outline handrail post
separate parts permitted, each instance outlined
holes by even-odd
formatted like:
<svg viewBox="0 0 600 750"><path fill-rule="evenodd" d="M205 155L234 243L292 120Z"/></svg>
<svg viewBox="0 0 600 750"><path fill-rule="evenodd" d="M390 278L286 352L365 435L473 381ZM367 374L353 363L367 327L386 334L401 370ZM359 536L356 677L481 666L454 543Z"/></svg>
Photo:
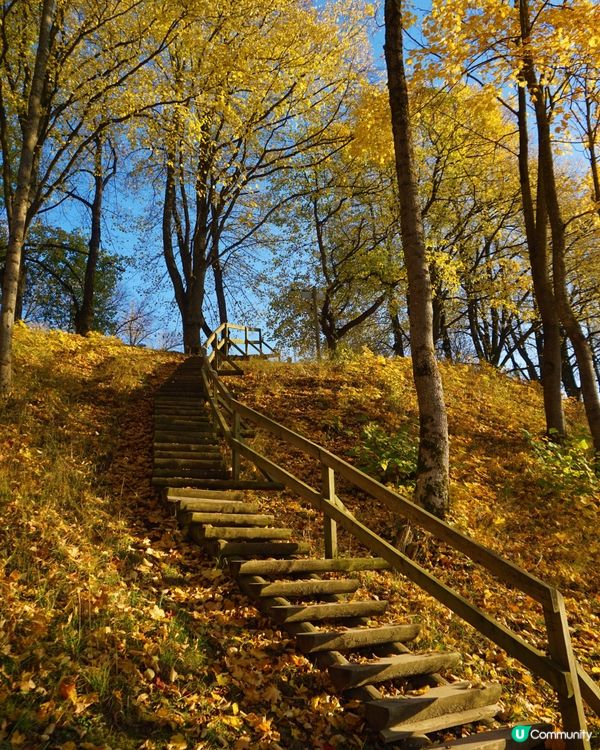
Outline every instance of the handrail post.
<svg viewBox="0 0 600 750"><path fill-rule="evenodd" d="M586 731L586 721L577 670L577 663L572 648L565 605L563 596L558 590L554 589L551 594L551 601L544 603L543 610L548 638L549 656L563 668L564 682L561 690L557 691L560 711L563 723L563 731L571 733L576 732L582 733ZM583 736L579 739L570 738L568 746L574 750L590 750L590 741Z"/></svg>
<svg viewBox="0 0 600 750"><path fill-rule="evenodd" d="M240 454L237 445L232 445L232 479L236 481L239 480L240 472ZM240 440L241 431L240 416L237 410L233 414L233 438L236 440Z"/></svg>
<svg viewBox="0 0 600 750"><path fill-rule="evenodd" d="M245 358L247 359L249 356L249 339L248 326L244 326L244 340Z"/></svg>
<svg viewBox="0 0 600 750"><path fill-rule="evenodd" d="M337 523L328 516L324 514L324 536L325 558L332 559L338 557L337 532ZM334 503L336 498L335 489L335 477L334 470L323 463L321 464L322 472L322 487L321 494L322 498Z"/></svg>

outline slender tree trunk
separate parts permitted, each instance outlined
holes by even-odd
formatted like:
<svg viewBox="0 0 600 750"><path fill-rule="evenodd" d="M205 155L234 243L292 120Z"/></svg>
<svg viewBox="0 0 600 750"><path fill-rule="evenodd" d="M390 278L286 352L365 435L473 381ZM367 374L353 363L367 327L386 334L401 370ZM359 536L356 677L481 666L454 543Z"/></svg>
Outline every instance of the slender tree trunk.
<svg viewBox="0 0 600 750"><path fill-rule="evenodd" d="M441 379L434 351L432 319L432 292L415 175L408 91L403 56L403 31L402 0L385 0L385 51L399 193L402 242L408 279L410 330L413 373L417 394L419 410L420 438L415 500L428 510L443 518L446 513L449 495L449 450L447 416Z"/></svg>
<svg viewBox="0 0 600 750"><path fill-rule="evenodd" d="M24 257L22 257L21 262L15 307L15 321L20 321L23 317L23 305L27 279L27 268Z"/></svg>
<svg viewBox="0 0 600 750"><path fill-rule="evenodd" d="M600 400L591 351L584 333L571 305L567 288L565 226L562 218L555 175L549 118L546 105L544 87L538 83L536 72L532 59L526 54L523 72L534 107L537 129L540 173L538 179L542 183L551 232L552 248L553 289L558 315L573 348L577 362L585 411L596 455L600 456ZM530 28L528 0L520 0L521 31L524 41L528 44Z"/></svg>
<svg viewBox="0 0 600 750"><path fill-rule="evenodd" d="M405 353L402 328L400 322L397 312L390 312L390 316L393 338L392 349L396 357L404 357Z"/></svg>
<svg viewBox="0 0 600 750"><path fill-rule="evenodd" d="M94 298L97 267L100 253L101 241L101 226L103 195L105 183L102 166L103 146L103 138L99 135L95 138L94 171L94 195L91 205L91 230L86 263L82 301L80 308L75 318L75 333L85 335L92 330L94 319Z"/></svg>
<svg viewBox="0 0 600 750"><path fill-rule="evenodd" d="M228 316L226 299L224 289L224 282L223 271L218 250L218 242L213 238L211 257L211 264L213 272L215 293L219 315L219 323L222 324L228 322Z"/></svg>
<svg viewBox="0 0 600 750"><path fill-rule="evenodd" d="M0 324L0 395L9 395L12 385L12 339L23 246L25 241L31 184L34 178L34 164L40 120L42 115L42 99L50 49L51 29L55 12L55 0L43 0L41 11L41 20L34 68L28 100L27 112L24 123L15 195L11 209L11 220L9 228L9 239L2 291L1 319Z"/></svg>
<svg viewBox="0 0 600 750"><path fill-rule="evenodd" d="M567 396L580 400L581 390L576 380L573 366L570 359L567 341L563 339L561 348L562 364L562 379L564 388Z"/></svg>
<svg viewBox="0 0 600 750"><path fill-rule="evenodd" d="M547 435L554 439L563 439L566 433L566 426L563 408L561 386L561 337L559 321L550 278L547 253L547 222L546 203L542 183L542 177L539 172L535 209L533 203L529 173L529 155L525 90L519 86L518 94L519 110L519 153L518 157L521 195L528 251L529 255L534 293L541 321L542 333L542 344L540 362Z"/></svg>

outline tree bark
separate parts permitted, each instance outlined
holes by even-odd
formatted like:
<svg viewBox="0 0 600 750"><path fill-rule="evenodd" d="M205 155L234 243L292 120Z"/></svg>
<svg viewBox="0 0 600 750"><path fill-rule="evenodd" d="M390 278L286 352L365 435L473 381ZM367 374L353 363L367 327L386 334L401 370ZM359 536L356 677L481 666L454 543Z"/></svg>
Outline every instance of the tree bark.
<svg viewBox="0 0 600 750"><path fill-rule="evenodd" d="M176 215L176 180L173 155L169 154L167 160L162 225L163 253L182 321L184 352L190 354L200 353L201 343L201 331L211 334L204 317L203 308L207 265L206 248L206 236L198 231L190 241L188 231L182 232L178 227L177 240L180 254L182 259L183 277L178 268L173 243L173 225L179 224ZM206 225L201 221L197 221L197 226L201 227ZM202 208L198 203L197 208L198 215ZM191 241L191 248L186 244Z"/></svg>
<svg viewBox="0 0 600 750"><path fill-rule="evenodd" d="M83 292L81 305L75 316L75 333L85 335L92 330L94 319L94 298L97 267L100 253L101 241L101 226L103 195L105 183L102 165L103 147L103 137L99 134L95 139L94 170L94 196L90 206L91 212L91 228L85 272Z"/></svg>
<svg viewBox="0 0 600 750"><path fill-rule="evenodd" d="M447 416L441 379L434 351L432 317L432 292L415 174L408 92L403 56L403 31L402 0L385 0L385 51L400 204L400 220L403 249L408 280L410 332L413 374L418 398L420 434L415 500L428 510L443 518L448 507L449 489L449 450Z"/></svg>
<svg viewBox="0 0 600 750"><path fill-rule="evenodd" d="M536 202L534 209L529 173L529 155L525 90L519 86L518 98L519 153L518 157L521 195L528 251L530 262L535 299L540 316L542 331L542 345L540 366L547 434L552 439L562 440L567 432L563 408L561 386L561 335L559 321L550 278L547 253L547 213L541 174L539 168Z"/></svg>
<svg viewBox="0 0 600 750"><path fill-rule="evenodd" d="M549 118L546 106L544 87L538 83L535 67L530 56L526 53L524 57L524 64L523 72L534 107L537 129L540 173L538 177L543 187L552 241L552 255L553 289L558 315L575 353L579 372L584 407L596 454L600 457L600 400L594 368L592 353L585 335L571 305L567 288L565 226L562 218L555 175ZM528 43L530 28L528 0L520 0L521 18L521 31L524 43Z"/></svg>
<svg viewBox="0 0 600 750"><path fill-rule="evenodd" d="M404 357L405 353L403 337L403 333L398 313L390 311L390 318L393 338L392 349L395 357Z"/></svg>
<svg viewBox="0 0 600 750"><path fill-rule="evenodd" d="M42 0L40 28L33 73L29 92L27 112L23 125L23 137L21 146L16 189L10 212L9 241L3 282L0 329L0 395L8 395L12 387L12 338L15 315L23 247L26 238L27 216L29 206L31 185L35 178L34 164L42 114L42 100L49 59L51 32L55 11L55 0Z"/></svg>

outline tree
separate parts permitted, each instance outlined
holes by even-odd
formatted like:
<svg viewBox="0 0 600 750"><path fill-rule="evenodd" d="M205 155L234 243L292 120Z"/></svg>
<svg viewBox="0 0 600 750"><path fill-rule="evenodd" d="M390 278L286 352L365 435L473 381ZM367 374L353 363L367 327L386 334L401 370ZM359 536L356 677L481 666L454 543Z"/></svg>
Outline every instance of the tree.
<svg viewBox="0 0 600 750"><path fill-rule="evenodd" d="M17 318L69 331L76 331L85 297L85 277L88 259L88 249L86 241L81 234L35 223L30 229L24 248L24 259L21 269L17 310ZM95 289L96 302L92 322L93 329L109 334L114 333L118 306L117 281L123 270L124 259L101 251L98 256ZM6 256L6 242L0 242L0 268Z"/></svg>
<svg viewBox="0 0 600 750"><path fill-rule="evenodd" d="M316 292L315 304L319 326L329 351L334 354L339 343L371 319L393 295L401 277L401 265L395 256L393 244L397 236L397 221L395 199L390 177L372 168L361 152L353 153L351 142L322 162L294 172L293 181L301 194L280 215L277 222L278 238L274 248L275 264L284 271L276 292L277 325L284 325L289 332L305 309L312 318L312 311L303 296L313 286ZM355 130L355 122L349 118L347 125L350 132ZM289 180L284 178L283 191L287 190ZM285 325L285 318L290 318L291 326Z"/></svg>
<svg viewBox="0 0 600 750"><path fill-rule="evenodd" d="M34 161L39 144L39 130L43 112L43 98L51 46L51 33L56 11L54 0L43 0L34 66L28 93L26 114L22 121L22 135L15 194L7 197L7 160L10 156L5 124L4 83L0 84L2 96L0 115L3 155L3 173L5 189L5 203L8 217L9 239L3 278L0 330L0 395L5 395L10 391L12 383L12 334L18 291L22 248L25 240L32 179L36 173ZM6 6L3 6L4 12L3 22L6 22ZM4 45L1 53L4 58L7 51Z"/></svg>
<svg viewBox="0 0 600 750"><path fill-rule="evenodd" d="M148 170L163 181L162 237L164 257L182 319L185 351L198 350L200 330L209 331L205 314L206 276L212 270L220 321L228 317L223 278L226 264L235 270L234 253L243 253L259 228L263 226L280 206L256 199L261 184L268 189L277 173L303 167L337 149L341 138L334 127L353 81L359 76L357 53L349 54L350 42L357 44L355 29L340 29L333 18L323 18L303 3L255 2L241 14L238 5L224 3L220 14L188 38L181 37L161 63L166 86L172 86L173 96L185 103L164 113L160 120L148 121L144 141L149 150Z"/></svg>
<svg viewBox="0 0 600 750"><path fill-rule="evenodd" d="M385 0L385 51L400 207L400 222L403 250L408 282L408 301L412 363L419 410L419 449L415 498L423 507L443 518L449 502L449 447L447 418L442 383L436 360L433 339L432 290L418 196L408 90L403 55L403 38L404 28L402 0Z"/></svg>
<svg viewBox="0 0 600 750"><path fill-rule="evenodd" d="M567 266L565 234L566 225L557 180L555 141L569 129L567 95L572 72L597 70L597 48L593 31L596 8L587 0L576 0L558 5L521 0L513 7L494 0L475 7L467 0L455 0L449 4L434 2L429 30L429 50L446 63L443 71L438 63L436 70L454 81L463 74L490 82L509 109L519 117L521 125L521 174L528 235L536 279L536 296L540 290L540 281L548 288L544 276L552 277L552 299L536 299L545 320L544 363L545 375L552 378L553 394L548 393L545 403L552 406L553 412L547 412L547 423L561 422L557 400L560 386L560 359L555 322L551 318L552 307L575 352L586 413L596 452L600 452L600 402L592 355L587 339L571 303ZM532 217L531 206L533 199L527 195L527 179L531 179L532 169L526 176L525 101L524 92L519 93L517 103L508 101L509 87L516 84L526 90L535 117L535 131L538 147L537 187L528 191L531 197L535 191L537 217ZM545 243L546 224L550 228L551 258L541 257Z"/></svg>
<svg viewBox="0 0 600 750"><path fill-rule="evenodd" d="M45 0L41 5L27 0L15 0L2 7L0 47L0 144L2 151L2 177L3 195L9 230L9 243L2 295L2 319L0 331L0 393L7 394L11 387L12 328L14 320L23 247L31 221L62 185L76 167L81 155L110 124L129 120L134 112L145 111L156 103L149 80L144 78L146 66L169 42L179 22L179 12L167 13L156 8L151 0L122 0L76 3L67 1L57 6L54 0ZM136 81L124 96L124 83Z"/></svg>

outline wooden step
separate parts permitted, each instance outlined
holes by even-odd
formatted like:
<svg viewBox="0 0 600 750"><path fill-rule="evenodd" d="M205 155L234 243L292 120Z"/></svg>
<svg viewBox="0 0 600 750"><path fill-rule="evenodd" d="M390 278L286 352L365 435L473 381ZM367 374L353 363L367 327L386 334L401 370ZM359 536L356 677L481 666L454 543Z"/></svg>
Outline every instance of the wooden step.
<svg viewBox="0 0 600 750"><path fill-rule="evenodd" d="M244 493L240 491L224 491L204 489L188 488L179 488L175 490L167 492L167 500L174 502L184 499L218 500L225 501L242 501L244 498Z"/></svg>
<svg viewBox="0 0 600 750"><path fill-rule="evenodd" d="M388 601L370 600L365 601L345 602L338 602L301 606L303 605L277 605L269 608L269 613L277 622L282 624L362 617L370 617L382 614L387 609Z"/></svg>
<svg viewBox="0 0 600 750"><path fill-rule="evenodd" d="M293 533L291 529L281 528L244 527L226 526L202 526L194 524L189 531L194 537L198 536L202 539L245 540L289 540Z"/></svg>
<svg viewBox="0 0 600 750"><path fill-rule="evenodd" d="M244 480L222 479L196 479L175 476L171 478L155 477L151 482L156 486L179 488L216 489L228 490L243 489L252 490L275 491L279 491L284 488L282 484L265 480Z"/></svg>
<svg viewBox="0 0 600 750"><path fill-rule="evenodd" d="M186 437L188 433L210 433L215 434L214 428L211 422L206 421L198 422L181 423L170 418L163 420L155 420L155 433L170 432L176 432Z"/></svg>
<svg viewBox="0 0 600 750"><path fill-rule="evenodd" d="M438 744L428 746L428 750L440 750L456 748L463 750L532 750L545 747L546 742L529 738L524 741L518 742L512 739L512 727L503 727L499 729L470 735L470 736ZM548 724L532 724L531 726L541 732L554 732L553 726Z"/></svg>
<svg viewBox="0 0 600 750"><path fill-rule="evenodd" d="M250 514L258 513L260 506L256 503L252 503L237 501L188 498L182 498L177 501L179 504L179 508L182 513L189 513L194 512L212 514Z"/></svg>
<svg viewBox="0 0 600 750"><path fill-rule="evenodd" d="M158 468L161 467L179 467L202 468L224 468L224 466L222 458L217 459L213 458L203 458L181 459L169 457L166 458L154 456L154 466Z"/></svg>
<svg viewBox="0 0 600 750"><path fill-rule="evenodd" d="M435 673L441 670L449 668L459 663L462 654L454 652L431 652L419 654L409 653L375 660L371 662L362 664L334 665L329 668L330 677L337 690L341 691L364 685L374 684L395 678L404 678Z"/></svg>
<svg viewBox="0 0 600 750"><path fill-rule="evenodd" d="M330 651L338 651L342 652L356 650L368 647L397 642L408 642L416 638L421 628L418 624L404 624L402 625L392 625L375 628L355 628L344 631L318 631L310 633L300 633L296 636L299 647L306 654Z"/></svg>
<svg viewBox="0 0 600 750"><path fill-rule="evenodd" d="M310 551L310 546L304 542L235 542L219 540L210 544L210 548L214 550L214 554L219 557L238 557L242 558L267 557L288 557L294 555L308 554Z"/></svg>
<svg viewBox="0 0 600 750"><path fill-rule="evenodd" d="M176 467L155 467L153 470L153 478L174 477L183 477L195 479L214 479L227 480L230 476L230 471L223 468L197 467L199 468L175 466Z"/></svg>
<svg viewBox="0 0 600 750"><path fill-rule="evenodd" d="M190 445L216 445L218 440L215 432L203 432L187 433L183 434L177 431L168 431L162 430L154 432L154 445L168 443L175 443L179 445L185 444Z"/></svg>
<svg viewBox="0 0 600 750"><path fill-rule="evenodd" d="M155 404L162 405L179 405L188 406L194 403L201 404L205 404L207 400L206 395L200 391L191 393L189 392L182 392L178 389L168 389L157 393L155 397Z"/></svg>
<svg viewBox="0 0 600 750"><path fill-rule="evenodd" d="M179 417L195 419L199 417L203 419L210 419L210 413L203 403L198 406L169 406L166 404L163 406L154 406L154 417Z"/></svg>
<svg viewBox="0 0 600 750"><path fill-rule="evenodd" d="M185 419L171 416L155 416L154 421L155 429L166 430L175 430L184 432L189 431L200 431L205 432L213 431L213 425L211 420L203 418L193 418Z"/></svg>
<svg viewBox="0 0 600 750"><path fill-rule="evenodd" d="M155 441L153 447L155 453L166 451L170 452L177 451L175 452L183 451L187 453L195 453L199 454L210 453L220 453L220 450L218 446L211 443L201 442L192 442L188 441L171 441L165 442Z"/></svg>
<svg viewBox="0 0 600 750"><path fill-rule="evenodd" d="M385 743L400 743L409 741L414 737L421 737L427 734L450 728L481 721L489 721L502 711L501 703L457 712L419 721L405 723L382 730L379 734Z"/></svg>
<svg viewBox="0 0 600 750"><path fill-rule="evenodd" d="M306 598L327 595L353 593L359 588L361 582L357 579L334 579L330 580L308 580L284 581L269 583L249 583L248 587L253 596L260 598L278 596L289 598Z"/></svg>
<svg viewBox="0 0 600 750"><path fill-rule="evenodd" d="M494 705L500 698L502 687L498 684L491 684L473 688L469 682L457 682L432 688L420 695L407 695L396 698L388 698L367 703L365 707L367 721L373 729L380 730L406 723L413 723L439 717L445 714L454 714L462 711Z"/></svg>
<svg viewBox="0 0 600 750"><path fill-rule="evenodd" d="M187 512L185 522L197 524L205 524L215 527L227 526L254 527L262 527L273 526L275 519L274 515L246 513L228 512L227 510L223 512L209 512L211 511Z"/></svg>
<svg viewBox="0 0 600 750"><path fill-rule="evenodd" d="M203 451L183 451L155 450L154 453L154 459L172 459L185 461L188 460L201 460L212 461L222 459L222 455L220 449L216 446L205 446Z"/></svg>
<svg viewBox="0 0 600 750"><path fill-rule="evenodd" d="M305 560L251 561L237 561L233 560L229 562L230 568L235 575L256 575L266 577L282 577L292 574L301 574L325 572L346 572L380 570L389 569L389 564L382 558L366 558L309 559Z"/></svg>

